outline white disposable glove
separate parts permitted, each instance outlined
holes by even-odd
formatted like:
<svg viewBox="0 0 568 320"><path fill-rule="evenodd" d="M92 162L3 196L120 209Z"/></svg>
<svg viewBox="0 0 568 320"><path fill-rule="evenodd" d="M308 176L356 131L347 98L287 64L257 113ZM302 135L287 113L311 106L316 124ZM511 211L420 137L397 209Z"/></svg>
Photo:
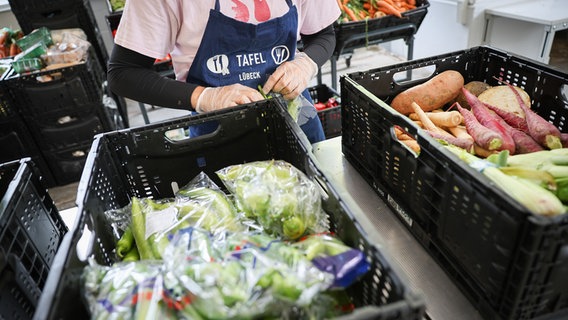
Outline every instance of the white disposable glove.
<svg viewBox="0 0 568 320"><path fill-rule="evenodd" d="M295 59L293 60L282 63L269 78L262 89L265 94L269 93L270 91L282 94L285 100L290 100L294 99L298 96L306 89L310 80L314 78L318 70L317 64L303 52L301 52L296 54Z"/></svg>
<svg viewBox="0 0 568 320"><path fill-rule="evenodd" d="M242 104L249 103L265 99L258 90L239 84L218 87L206 87L199 96L196 105L195 109L198 113L209 112Z"/></svg>

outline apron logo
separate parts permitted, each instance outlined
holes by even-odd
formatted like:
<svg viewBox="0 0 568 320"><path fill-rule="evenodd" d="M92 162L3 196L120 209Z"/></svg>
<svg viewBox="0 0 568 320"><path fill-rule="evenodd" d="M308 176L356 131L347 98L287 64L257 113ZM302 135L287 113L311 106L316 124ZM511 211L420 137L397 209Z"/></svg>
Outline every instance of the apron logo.
<svg viewBox="0 0 568 320"><path fill-rule="evenodd" d="M272 50L271 54L274 61L277 65L279 65L286 61L287 61L290 56L289 48L284 45L279 45L281 46L274 47Z"/></svg>
<svg viewBox="0 0 568 320"><path fill-rule="evenodd" d="M217 55L212 57L207 60L207 67L212 73L225 75L230 74L228 67L229 65L229 57L223 54L221 55Z"/></svg>

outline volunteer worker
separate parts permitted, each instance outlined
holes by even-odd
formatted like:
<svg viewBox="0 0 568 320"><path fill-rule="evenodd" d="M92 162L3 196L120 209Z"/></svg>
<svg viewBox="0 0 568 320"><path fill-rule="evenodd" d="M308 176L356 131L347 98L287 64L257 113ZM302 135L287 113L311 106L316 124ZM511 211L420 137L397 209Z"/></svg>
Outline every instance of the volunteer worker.
<svg viewBox="0 0 568 320"><path fill-rule="evenodd" d="M333 24L341 12L335 0L127 0L115 38L115 44L109 61L108 82L111 90L118 95L152 105L203 112L207 112L264 99L258 90L259 84L265 93L272 92L281 93L286 100L294 99L301 94L308 96L306 88L317 73L318 68L330 58L335 46ZM166 57L169 53L172 59L176 80L164 77L152 69L155 59ZM317 116L301 126L312 143L324 139L321 124ZM215 127L192 128L192 136L213 131ZM303 52L298 52L296 47L301 34Z"/></svg>

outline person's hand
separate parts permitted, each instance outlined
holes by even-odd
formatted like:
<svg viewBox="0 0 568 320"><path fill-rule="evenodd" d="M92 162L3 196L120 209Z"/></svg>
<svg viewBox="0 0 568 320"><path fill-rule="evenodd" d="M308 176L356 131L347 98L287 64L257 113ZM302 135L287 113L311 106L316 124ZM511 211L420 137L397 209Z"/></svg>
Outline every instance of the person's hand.
<svg viewBox="0 0 568 320"><path fill-rule="evenodd" d="M198 97L195 109L198 113L209 112L242 104L263 100L264 98L259 91L240 84L235 84L231 85L218 87L206 87Z"/></svg>
<svg viewBox="0 0 568 320"><path fill-rule="evenodd" d="M304 53L301 52L296 54L295 59L281 64L269 78L261 90L266 94L271 91L282 94L285 100L292 100L301 94L307 87L309 82L317 73L317 64Z"/></svg>

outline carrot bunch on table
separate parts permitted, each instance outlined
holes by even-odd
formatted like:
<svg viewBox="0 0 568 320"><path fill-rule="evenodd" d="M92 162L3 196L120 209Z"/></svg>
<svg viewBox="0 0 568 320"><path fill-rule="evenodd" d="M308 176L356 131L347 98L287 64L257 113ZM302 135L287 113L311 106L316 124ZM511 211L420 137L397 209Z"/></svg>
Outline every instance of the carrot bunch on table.
<svg viewBox="0 0 568 320"><path fill-rule="evenodd" d="M416 7L416 0L337 0L339 6L342 12L340 20L345 22L350 21L358 21L368 19L379 18L384 16L391 15L401 18L403 12L417 8Z"/></svg>

